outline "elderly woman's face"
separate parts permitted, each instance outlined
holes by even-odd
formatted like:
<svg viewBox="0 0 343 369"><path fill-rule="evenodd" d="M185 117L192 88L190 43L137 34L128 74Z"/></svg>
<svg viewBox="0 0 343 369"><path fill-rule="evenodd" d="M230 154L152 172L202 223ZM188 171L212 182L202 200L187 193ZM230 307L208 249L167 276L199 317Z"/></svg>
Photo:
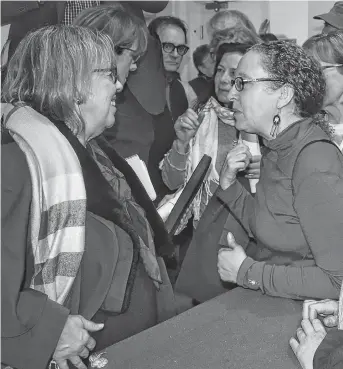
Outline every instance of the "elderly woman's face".
<svg viewBox="0 0 343 369"><path fill-rule="evenodd" d="M173 44L175 48L171 53L167 52L162 49L164 67L166 71L175 72L179 69L183 58L183 56L179 55L177 51L176 47L180 45L185 45L186 41L185 35L182 29L178 27L174 26L168 26L161 28L158 32L159 37L162 44L167 43Z"/></svg>
<svg viewBox="0 0 343 369"><path fill-rule="evenodd" d="M137 68L137 63L136 65L137 59L134 55L138 47L137 43L138 43L137 39L131 46L130 48L121 48L121 53L116 55L116 59L119 82L123 85L126 83L129 73L135 71Z"/></svg>
<svg viewBox="0 0 343 369"><path fill-rule="evenodd" d="M329 105L336 104L343 95L343 74L339 73L338 68L333 66L329 63L324 62L320 62L322 67L326 82L326 93L324 99L324 107Z"/></svg>
<svg viewBox="0 0 343 369"><path fill-rule="evenodd" d="M91 92L86 102L80 105L80 112L82 117L85 122L85 140L87 141L101 134L104 130L113 126L115 120L116 106L115 102L117 93L121 91L123 87L117 78L117 74L115 70L112 72L108 66L103 68L95 68L91 78Z"/></svg>
<svg viewBox="0 0 343 369"><path fill-rule="evenodd" d="M230 103L229 93L231 89L231 80L234 79L236 69L242 57L242 53L238 53L228 53L224 54L220 62L219 62L215 76L215 92L218 99L221 103L226 104Z"/></svg>
<svg viewBox="0 0 343 369"><path fill-rule="evenodd" d="M245 82L244 87L242 91L237 91L236 87L233 87L229 97L233 99L233 108L235 112L236 129L251 133L259 134L264 137L269 138L269 133L272 125L273 117L277 112L277 101L281 92L269 90L267 82L260 81L258 82ZM240 77L247 81L254 79L269 78L268 73L262 68L260 57L256 52L250 51L244 55L239 64L236 71L236 77Z"/></svg>

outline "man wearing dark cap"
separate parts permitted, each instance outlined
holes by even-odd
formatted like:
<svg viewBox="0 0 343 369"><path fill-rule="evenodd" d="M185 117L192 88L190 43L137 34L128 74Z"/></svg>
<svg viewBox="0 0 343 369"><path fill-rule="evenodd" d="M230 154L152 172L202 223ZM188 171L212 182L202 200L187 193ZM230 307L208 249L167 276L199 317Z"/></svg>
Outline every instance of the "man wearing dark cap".
<svg viewBox="0 0 343 369"><path fill-rule="evenodd" d="M315 16L314 15L314 19L319 19L324 21L324 27L322 31L322 33L328 33L332 31L339 30L337 29L343 30L343 1L339 1L334 4L334 5L332 9L327 13Z"/></svg>

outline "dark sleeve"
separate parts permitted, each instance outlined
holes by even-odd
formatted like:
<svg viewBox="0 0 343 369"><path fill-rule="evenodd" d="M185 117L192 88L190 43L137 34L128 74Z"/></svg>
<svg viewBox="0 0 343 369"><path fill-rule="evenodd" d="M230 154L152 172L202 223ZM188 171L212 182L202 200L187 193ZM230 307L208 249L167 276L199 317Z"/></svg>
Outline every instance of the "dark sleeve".
<svg viewBox="0 0 343 369"><path fill-rule="evenodd" d="M45 369L55 349L69 312L66 308L48 299L46 295L42 293L29 288L31 271L27 269L34 264L28 248L27 236L29 238L29 215L31 199L31 188L30 175L24 156L16 144L12 143L2 146L1 162L2 182L1 206L2 214L1 279L2 297L1 313L2 349L2 362L18 369Z"/></svg>
<svg viewBox="0 0 343 369"><path fill-rule="evenodd" d="M253 196L249 192L241 183L238 179L235 183L225 190L221 190L220 186L215 195L218 197L221 202L228 206L230 210L241 224L246 231L250 237L254 237L255 229L255 223L254 219L255 209L255 204Z"/></svg>
<svg viewBox="0 0 343 369"><path fill-rule="evenodd" d="M165 9L169 2L170 1L130 1L130 5L134 6L144 11L151 13L156 13L160 12Z"/></svg>
<svg viewBox="0 0 343 369"><path fill-rule="evenodd" d="M328 332L326 336L318 348L315 354L313 362L313 369L343 369L343 331L334 329Z"/></svg>
<svg viewBox="0 0 343 369"><path fill-rule="evenodd" d="M1 24L2 26L10 23L18 17L32 10L40 8L37 1L2 1L1 4Z"/></svg>

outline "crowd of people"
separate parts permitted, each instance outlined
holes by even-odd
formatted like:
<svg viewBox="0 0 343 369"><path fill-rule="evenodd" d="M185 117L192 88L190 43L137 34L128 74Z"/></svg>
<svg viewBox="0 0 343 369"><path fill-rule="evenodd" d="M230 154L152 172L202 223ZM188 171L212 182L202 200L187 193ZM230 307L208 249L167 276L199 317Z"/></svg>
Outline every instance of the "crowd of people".
<svg viewBox="0 0 343 369"><path fill-rule="evenodd" d="M7 60L2 60L2 145L1 150L2 198L2 364L17 369L44 369L54 364L61 369L86 368L90 355L238 286L272 296L304 301L301 325L289 342L303 369L342 368L343 362L343 1L337 2L329 12L315 17L325 22L322 33L311 37L301 46L268 33L259 34L247 16L237 10L224 10L215 14L207 24L211 43L189 50L187 23L175 16L156 16L147 26L143 12L158 13L167 6L167 1L132 2L69 1L65 2L28 2L24 11L13 2L2 3L2 23L11 23ZM212 163L198 193L182 218L176 236L168 233L158 208L180 194L204 154L212 157ZM136 154L144 162L156 192L156 199L151 199L139 177L126 160ZM180 78L181 62L189 51L199 75L189 82ZM185 255L180 259L180 243Z"/></svg>

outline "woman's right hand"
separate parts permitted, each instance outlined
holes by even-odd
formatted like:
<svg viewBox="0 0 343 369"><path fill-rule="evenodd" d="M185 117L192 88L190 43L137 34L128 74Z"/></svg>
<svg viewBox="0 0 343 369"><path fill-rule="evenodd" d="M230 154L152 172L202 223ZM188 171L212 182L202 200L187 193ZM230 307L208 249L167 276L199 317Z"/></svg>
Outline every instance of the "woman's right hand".
<svg viewBox="0 0 343 369"><path fill-rule="evenodd" d="M305 300L303 304L303 319L308 319L312 321L319 315L324 317L323 321L325 326L330 327L334 327L338 325L338 301L328 299L319 301L311 300Z"/></svg>
<svg viewBox="0 0 343 369"><path fill-rule="evenodd" d="M182 146L185 148L187 147L190 141L195 135L201 123L198 119L198 115L195 111L190 108L188 108L185 113L178 117L175 123L174 127L177 137L178 147Z"/></svg>
<svg viewBox="0 0 343 369"><path fill-rule="evenodd" d="M73 365L79 369L87 369L81 358L87 358L89 355L89 351L93 350L96 343L94 339L90 336L88 332L93 332L101 330L104 325L92 322L79 315L70 315L68 317L55 350L53 357L60 369L69 369L67 362L69 359Z"/></svg>
<svg viewBox="0 0 343 369"><path fill-rule="evenodd" d="M252 158L252 156L249 150L248 146L242 143L238 143L228 154L226 158L225 162L222 168L219 181L222 189L225 190L233 184L236 180L237 173L246 169L248 166Z"/></svg>

